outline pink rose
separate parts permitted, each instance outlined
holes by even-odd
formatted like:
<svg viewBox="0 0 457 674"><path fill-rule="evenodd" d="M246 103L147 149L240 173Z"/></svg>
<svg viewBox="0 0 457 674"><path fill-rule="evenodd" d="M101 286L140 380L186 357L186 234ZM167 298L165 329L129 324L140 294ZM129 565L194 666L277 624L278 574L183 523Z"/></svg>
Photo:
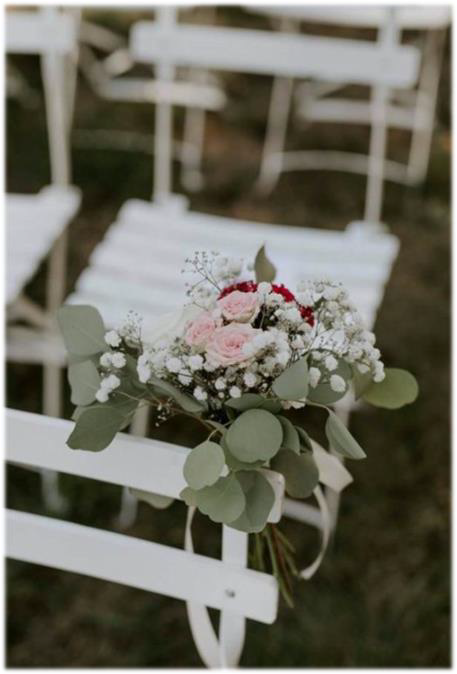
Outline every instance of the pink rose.
<svg viewBox="0 0 457 674"><path fill-rule="evenodd" d="M184 336L186 343L190 346L200 350L204 349L208 341L213 334L217 327L217 323L210 313L206 312L203 312L189 323Z"/></svg>
<svg viewBox="0 0 457 674"><path fill-rule="evenodd" d="M245 354L243 350L244 345L251 341L260 331L248 325L240 323L233 323L216 329L209 340L206 347L206 356L213 364L224 367L237 364L247 360L250 357Z"/></svg>
<svg viewBox="0 0 457 674"><path fill-rule="evenodd" d="M218 301L218 305L224 318L230 321L236 321L242 323L250 322L257 315L259 308L257 293L247 292L243 292L235 290Z"/></svg>

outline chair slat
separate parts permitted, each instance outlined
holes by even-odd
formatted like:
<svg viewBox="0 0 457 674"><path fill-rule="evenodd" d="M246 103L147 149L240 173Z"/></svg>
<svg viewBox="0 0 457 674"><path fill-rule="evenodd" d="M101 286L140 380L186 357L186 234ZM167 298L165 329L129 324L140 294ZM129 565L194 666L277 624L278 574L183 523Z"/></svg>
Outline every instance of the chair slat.
<svg viewBox="0 0 457 674"><path fill-rule="evenodd" d="M77 41L77 30L75 18L68 14L56 13L47 14L41 11L16 11L10 10L5 13L5 45L7 53L32 54L42 54L54 52L61 53L69 53L75 48Z"/></svg>
<svg viewBox="0 0 457 674"><path fill-rule="evenodd" d="M371 85L375 83L393 87L407 87L412 85L417 77L419 65L419 54L416 48L408 46L395 46L388 50L381 49L374 43L345 39L329 38L235 28L195 26L176 24L166 28L157 22L140 21L133 26L131 32L131 51L136 60L149 63L169 62L179 66L188 66L269 75L273 74L301 78L311 77L326 81Z"/></svg>
<svg viewBox="0 0 457 674"><path fill-rule="evenodd" d="M276 580L271 575L248 569L244 569L211 558L128 536L32 514L8 510L6 521L6 545L8 557L110 581L188 601L194 601L216 609L226 610L268 624L273 623L277 615L278 593Z"/></svg>

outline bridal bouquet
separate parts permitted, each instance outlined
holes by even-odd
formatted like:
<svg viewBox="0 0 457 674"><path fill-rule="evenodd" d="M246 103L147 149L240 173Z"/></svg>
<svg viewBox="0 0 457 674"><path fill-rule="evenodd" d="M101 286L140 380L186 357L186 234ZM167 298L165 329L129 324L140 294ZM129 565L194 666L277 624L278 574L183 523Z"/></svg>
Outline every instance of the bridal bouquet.
<svg viewBox="0 0 457 674"><path fill-rule="evenodd" d="M415 378L404 370L384 368L374 334L366 329L343 286L329 281L302 281L294 292L280 283L274 283L275 269L262 246L250 267L242 260L228 258L215 253L197 252L184 269L192 275L187 285L188 303L176 314L168 314L146 331L140 318L132 314L119 329L106 331L100 314L93 306L67 305L60 309L59 321L69 355L69 377L75 409L75 427L68 440L68 447L98 452L108 446L118 431L127 428L138 406L149 405L154 412L156 426L187 414L200 423L205 436L189 454L183 469L186 485L180 497L214 521L255 535L254 559L261 570L269 563L285 596L290 599L290 576L296 574L292 545L269 519L275 500L271 470L284 476L286 493L294 499L305 499L315 494L329 460L366 458L365 452L331 407L350 394L370 404L393 409L414 401L418 393ZM325 432L332 455L314 441L306 431L306 407L317 406L325 412ZM303 410L301 424L291 421L289 410Z"/></svg>

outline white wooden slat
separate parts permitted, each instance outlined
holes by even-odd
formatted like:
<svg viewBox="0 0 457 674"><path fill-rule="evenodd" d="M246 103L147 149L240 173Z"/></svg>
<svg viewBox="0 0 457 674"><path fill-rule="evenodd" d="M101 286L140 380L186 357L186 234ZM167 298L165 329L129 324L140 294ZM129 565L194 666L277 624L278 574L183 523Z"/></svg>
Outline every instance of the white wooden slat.
<svg viewBox="0 0 457 674"><path fill-rule="evenodd" d="M174 498L179 498L179 494L186 485L183 475L183 466L190 449L180 446L155 440L140 438L124 433L118 434L108 448L100 452L92 452L73 450L66 446L66 440L75 426L73 422L15 410L8 410L6 418L6 460L27 466L38 467L152 492ZM284 493L284 481L280 475L269 471L264 471L275 492L276 502L271 514L271 521L279 521Z"/></svg>
<svg viewBox="0 0 457 674"><path fill-rule="evenodd" d="M317 100L310 102L304 98L297 107L297 113L310 121L327 122L357 123L371 125L373 116L371 101L363 101L351 99L338 98L333 98ZM421 125L421 119L417 120L417 113L410 108L402 107L394 104L387 106L386 115L389 127L407 130L412 128L414 123ZM426 120L423 114L424 120L424 124Z"/></svg>
<svg viewBox="0 0 457 674"><path fill-rule="evenodd" d="M76 47L77 39L77 28L75 18L69 14L57 13L48 14L42 11L18 11L10 10L5 13L5 45L7 53L32 54L56 52L61 53L69 53Z"/></svg>
<svg viewBox="0 0 457 674"><path fill-rule="evenodd" d="M36 515L14 511L7 511L6 544L8 557L94 577L188 601L197 601L209 607L233 612L269 625L274 622L277 613L278 593L276 580L270 575L249 569L245 569L210 558L159 544L123 535Z"/></svg>
<svg viewBox="0 0 457 674"><path fill-rule="evenodd" d="M196 26L178 24L164 29L159 22L140 21L132 27L130 44L133 57L138 61L151 63L168 62L178 65L271 75L272 74L300 78L311 77L326 81L373 85L375 83L398 88L411 86L417 79L419 63L419 52L412 46L396 46L386 50L381 49L374 43L351 40L232 28Z"/></svg>
<svg viewBox="0 0 457 674"><path fill-rule="evenodd" d="M44 189L33 195L25 195L11 194L6 196L6 254L7 264L6 295L7 303L12 302L20 293L25 285L37 270L38 266L49 252L55 242L65 229L79 207L80 199L79 191L72 187L65 188L52 186Z"/></svg>
<svg viewBox="0 0 457 674"><path fill-rule="evenodd" d="M385 22L386 12L386 7L380 7L363 5L351 6L334 6L330 5L312 6L303 3L291 6L259 5L246 5L247 10L281 18L285 17L301 21L351 26L365 28L379 28ZM451 18L450 6L431 5L425 6L396 7L395 21L402 30L431 30L443 28L449 25Z"/></svg>

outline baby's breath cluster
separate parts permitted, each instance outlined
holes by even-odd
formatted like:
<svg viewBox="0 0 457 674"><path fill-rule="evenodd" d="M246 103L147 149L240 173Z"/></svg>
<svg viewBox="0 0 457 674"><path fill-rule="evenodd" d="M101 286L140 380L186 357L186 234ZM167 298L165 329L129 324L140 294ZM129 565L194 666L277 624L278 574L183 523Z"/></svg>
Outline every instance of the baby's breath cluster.
<svg viewBox="0 0 457 674"><path fill-rule="evenodd" d="M192 319L180 324L180 330L155 341L154 345L143 344L137 362L138 378L146 385L152 377L168 381L199 401L206 401L211 409L219 409L229 400L251 392L270 395L274 380L288 367L305 356L308 360L310 389L327 386L336 394L345 394L355 372L370 376L376 383L383 379L384 373L379 350L374 347L375 336L364 328L361 318L341 285L328 281L311 281L300 283L296 295L281 284L245 280L248 268L242 260L198 251L192 258L187 259L184 271L192 272L193 279L187 286L190 307L193 311ZM283 401L283 407L304 407L305 401Z"/></svg>

